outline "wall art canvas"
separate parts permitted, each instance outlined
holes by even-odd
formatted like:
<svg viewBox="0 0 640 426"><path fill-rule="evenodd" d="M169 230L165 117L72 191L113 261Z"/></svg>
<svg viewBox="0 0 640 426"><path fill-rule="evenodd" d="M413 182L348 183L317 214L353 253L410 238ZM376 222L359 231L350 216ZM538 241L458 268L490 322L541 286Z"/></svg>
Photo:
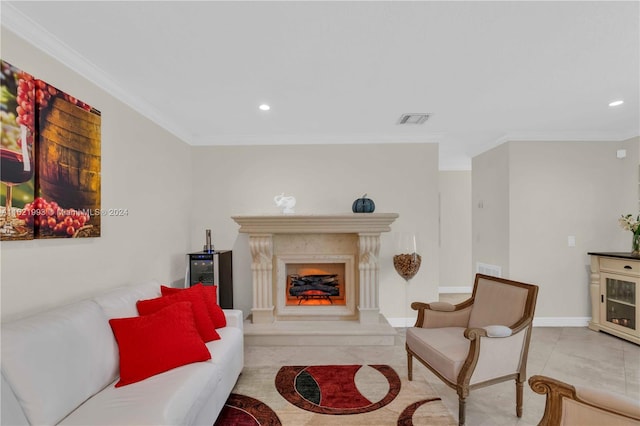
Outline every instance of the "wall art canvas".
<svg viewBox="0 0 640 426"><path fill-rule="evenodd" d="M35 238L86 237L100 237L101 187L101 117L99 112L85 103L46 83L40 85L43 95L36 94L38 105L38 127L36 147L37 164L35 181L36 193L35 206L37 211L44 209L46 215L35 224ZM49 214L52 210L56 212L55 218Z"/></svg>
<svg viewBox="0 0 640 426"><path fill-rule="evenodd" d="M0 92L0 122L1 126L0 145L0 178L2 190L0 197L0 240L25 240L34 238L34 221L26 221L24 217L25 207L30 207L34 200L35 164L34 152L35 132L35 116L36 112L35 99L35 80L31 75L0 60L1 81Z"/></svg>
<svg viewBox="0 0 640 426"><path fill-rule="evenodd" d="M101 116L98 110L49 84L15 68L3 61L3 66L15 70L13 79L17 89L15 97L15 121L22 135L27 130L27 146L31 147L32 170L31 181L31 198L25 197L11 207L16 216L10 220L17 226L27 229L26 234L2 234L2 239L99 237L101 230ZM10 122L14 107L8 81L6 114ZM31 109L24 100L21 87L34 90L30 94L32 102ZM32 114L23 117L25 111ZM3 141L6 134L3 127ZM5 103L3 98L3 112Z"/></svg>

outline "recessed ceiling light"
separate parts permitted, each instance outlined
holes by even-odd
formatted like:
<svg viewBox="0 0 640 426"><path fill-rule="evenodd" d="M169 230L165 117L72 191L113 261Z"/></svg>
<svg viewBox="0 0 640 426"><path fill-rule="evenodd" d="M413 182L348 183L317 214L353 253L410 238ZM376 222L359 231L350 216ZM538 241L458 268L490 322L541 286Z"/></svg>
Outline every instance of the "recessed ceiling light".
<svg viewBox="0 0 640 426"><path fill-rule="evenodd" d="M267 104L261 104L259 107L259 109L263 111L267 111L270 110L270 106Z"/></svg>
<svg viewBox="0 0 640 426"><path fill-rule="evenodd" d="M625 102L622 100L618 100L614 101L613 100L610 104L609 102L609 106L612 107L618 106L623 104Z"/></svg>

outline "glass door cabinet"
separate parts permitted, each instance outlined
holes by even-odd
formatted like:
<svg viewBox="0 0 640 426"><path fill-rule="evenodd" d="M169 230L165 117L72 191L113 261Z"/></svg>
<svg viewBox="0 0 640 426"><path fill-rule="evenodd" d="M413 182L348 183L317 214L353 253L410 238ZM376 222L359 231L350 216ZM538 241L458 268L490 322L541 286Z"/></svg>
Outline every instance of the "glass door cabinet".
<svg viewBox="0 0 640 426"><path fill-rule="evenodd" d="M609 333L640 345L640 332L639 328L640 312L638 308L640 304L640 256L629 253L589 253L591 257L591 272L590 291L592 306L592 318L588 325L590 329Z"/></svg>
<svg viewBox="0 0 640 426"><path fill-rule="evenodd" d="M602 306L606 311L606 321L611 326L620 327L631 333L636 331L637 317L636 319L637 303L637 282L629 278L611 274L603 273L602 277L605 293L602 297L604 301Z"/></svg>

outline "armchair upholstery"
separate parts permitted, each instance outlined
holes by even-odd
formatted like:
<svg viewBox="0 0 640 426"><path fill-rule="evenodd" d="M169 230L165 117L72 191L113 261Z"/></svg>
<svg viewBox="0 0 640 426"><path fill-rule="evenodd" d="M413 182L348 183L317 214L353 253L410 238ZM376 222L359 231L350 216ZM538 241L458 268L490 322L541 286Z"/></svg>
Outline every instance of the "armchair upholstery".
<svg viewBox="0 0 640 426"><path fill-rule="evenodd" d="M406 341L409 380L412 380L412 363L414 357L457 392L459 400L459 425L465 425L465 403L470 390L508 380L516 379L516 413L519 418L522 414L523 384L526 379L526 363L538 288L537 286L495 277L476 274L472 296L456 306L440 302L432 303L413 302L410 307L419 312L414 327L407 328Z"/></svg>
<svg viewBox="0 0 640 426"><path fill-rule="evenodd" d="M640 402L627 397L592 388L573 386L549 377L536 375L529 378L529 386L537 393L546 395L546 402L544 414L538 426L623 426L640 425Z"/></svg>

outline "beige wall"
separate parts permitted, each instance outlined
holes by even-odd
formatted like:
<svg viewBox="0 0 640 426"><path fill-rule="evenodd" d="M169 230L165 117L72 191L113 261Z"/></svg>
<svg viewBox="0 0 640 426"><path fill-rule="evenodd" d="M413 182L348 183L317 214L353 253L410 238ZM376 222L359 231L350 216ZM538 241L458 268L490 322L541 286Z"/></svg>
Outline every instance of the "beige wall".
<svg viewBox="0 0 640 426"><path fill-rule="evenodd" d="M99 109L102 115L102 208L128 208L128 217L102 217L102 236L98 238L72 240L64 239L3 242L1 248L1 314L3 320L71 301L107 288L154 279L166 283L183 278L185 266L184 254L188 248L191 192L189 166L190 158L188 146L102 90L3 28L2 33L2 58Z"/></svg>
<svg viewBox="0 0 640 426"><path fill-rule="evenodd" d="M536 316L551 318L583 318L591 316L588 291L588 251L630 251L631 235L619 227L617 220L621 214L637 214L638 198L638 156L640 137L621 142L509 142L475 158L473 163L474 235L481 235L484 230L475 228L492 221L494 228L507 227L502 230L507 239L497 237L492 244L474 244L474 260L490 259L495 252L508 253L502 260L507 267L502 274L513 279L537 283L540 287ZM488 210L486 201L483 209L477 209L477 202L488 194L492 186L497 187L493 197L502 194L502 203L493 220L484 220ZM617 149L627 149L627 158L616 159ZM576 247L568 247L568 236L575 237Z"/></svg>
<svg viewBox="0 0 640 426"><path fill-rule="evenodd" d="M439 270L438 245L438 149L436 144L376 144L370 145L241 146L235 147L193 147L193 185L194 195L191 209L194 213L191 237L195 247L204 243L205 228L212 229L214 244L218 249L234 249L234 303L248 315L251 308L251 281L250 258L247 236L238 234L238 226L230 217L236 215L279 214L280 210L274 205L273 196L284 192L297 198L296 213L302 214L343 213L351 211L352 201L366 193L376 202L376 212L399 212L399 217L392 225L392 232L383 234L380 263L380 309L388 318L402 318L411 314L407 300L436 300ZM393 267L394 236L400 231L418 231L422 249L423 263L422 268L405 291L404 281L398 276Z"/></svg>
<svg viewBox="0 0 640 426"><path fill-rule="evenodd" d="M509 144L503 144L495 148L477 156L472 159L472 233L473 237L472 246L472 273L475 274L475 266L477 262L500 266L504 277L509 275L509 219Z"/></svg>
<svg viewBox="0 0 640 426"><path fill-rule="evenodd" d="M471 251L472 234L471 221L472 214L471 193L471 171L440 171L439 176L440 212L440 248L439 252L440 262L440 269L439 287L470 287L473 282Z"/></svg>
<svg viewBox="0 0 640 426"><path fill-rule="evenodd" d="M539 303L536 314L541 317L591 317L588 289L589 278L587 251L631 251L631 233L619 227L617 220L623 212L637 214L638 174L637 152L639 138L623 142L510 142L510 217L511 221L510 244L510 272L515 279L530 280L540 285ZM624 159L616 159L616 150L625 147L628 156ZM568 247L568 236L575 236L576 247Z"/></svg>

